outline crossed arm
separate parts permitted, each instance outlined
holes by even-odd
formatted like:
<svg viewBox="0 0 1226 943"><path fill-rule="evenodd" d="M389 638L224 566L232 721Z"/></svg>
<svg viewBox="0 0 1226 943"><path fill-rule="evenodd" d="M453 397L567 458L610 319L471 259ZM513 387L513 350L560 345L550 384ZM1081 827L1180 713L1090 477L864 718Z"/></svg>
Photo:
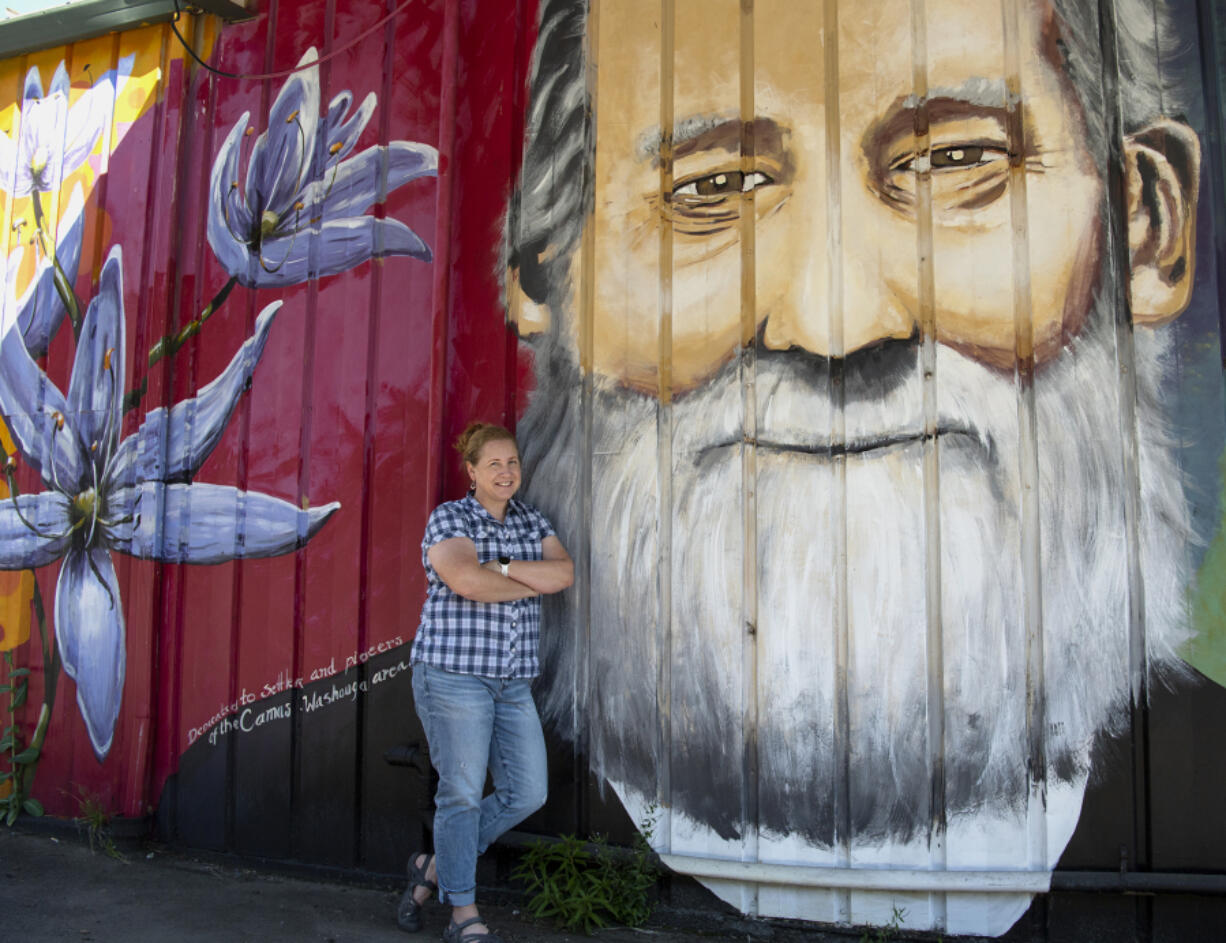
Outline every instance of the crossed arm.
<svg viewBox="0 0 1226 943"><path fill-rule="evenodd" d="M502 576L497 561L480 564L473 541L466 537L454 537L439 542L428 549L427 556L435 572L452 591L473 601L486 603L503 602L557 592L570 586L573 581L573 562L557 536L548 536L542 542L542 560L513 560L509 566L508 577Z"/></svg>

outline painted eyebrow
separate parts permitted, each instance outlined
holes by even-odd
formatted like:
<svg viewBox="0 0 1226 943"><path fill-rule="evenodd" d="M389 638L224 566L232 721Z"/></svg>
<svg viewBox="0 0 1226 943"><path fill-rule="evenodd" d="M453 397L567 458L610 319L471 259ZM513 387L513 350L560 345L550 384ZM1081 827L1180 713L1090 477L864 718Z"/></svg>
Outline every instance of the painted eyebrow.
<svg viewBox="0 0 1226 943"><path fill-rule="evenodd" d="M1004 107L1007 100L1007 89L1004 79L992 79L976 76L956 85L934 87L929 90L928 99L950 99L988 108ZM913 109L918 106L921 99L913 94L901 99L903 106Z"/></svg>
<svg viewBox="0 0 1226 943"><path fill-rule="evenodd" d="M673 158L677 159L692 153L718 149L733 153L740 152L743 124L738 115L717 114L688 116L675 122L673 130ZM769 117L757 117L752 121L750 130L756 145L766 151L778 153L782 147L785 131L784 126ZM654 167L659 165L663 131L655 125L641 134L636 143L635 152L639 160L650 159Z"/></svg>
<svg viewBox="0 0 1226 943"><path fill-rule="evenodd" d="M984 119L995 121L1004 129L1008 129L1013 121L1007 103L1005 81L974 77L959 85L932 88L926 99L928 124L949 120ZM868 155L900 138L915 133L918 114L923 100L912 94L898 97L885 111L884 115L868 129L864 137L863 151ZM1029 121L1023 118L1023 126L1029 125Z"/></svg>
<svg viewBox="0 0 1226 943"><path fill-rule="evenodd" d="M673 130L673 155L676 159L698 151L717 149L735 153L740 149L742 123L737 112L690 115L676 121ZM1006 112L1006 86L1004 80L973 77L958 85L933 87L928 93L929 117L945 117L953 113L953 108L944 108L945 114L934 115L934 105L959 104L970 107L963 115L1001 118ZM914 128L914 118L921 99L912 94L897 98L889 108L885 117L875 125L869 136L880 139L876 131L887 126L896 127L895 120ZM752 132L756 141L763 141L763 150L780 151L787 128L773 119L760 116L753 120ZM635 155L640 160L650 160L653 166L658 166L663 136L662 129L657 124L640 134L635 144Z"/></svg>

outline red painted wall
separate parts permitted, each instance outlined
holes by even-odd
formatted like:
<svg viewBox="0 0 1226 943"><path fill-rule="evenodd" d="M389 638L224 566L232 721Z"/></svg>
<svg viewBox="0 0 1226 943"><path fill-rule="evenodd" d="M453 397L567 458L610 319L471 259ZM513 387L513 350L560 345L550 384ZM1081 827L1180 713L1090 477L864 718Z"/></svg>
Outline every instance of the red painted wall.
<svg viewBox="0 0 1226 943"><path fill-rule="evenodd" d="M183 753L202 736L238 720L247 705L323 677L356 678L355 666L393 649L405 661L424 593L418 543L430 508L463 489L447 443L474 415L514 424L522 372L516 339L504 326L498 274L501 219L521 148L523 79L533 37L533 3L278 3L273 0L251 21L219 29L196 23L208 63L239 78L210 74L189 61L169 27L156 27L38 53L3 64L15 110L30 67L41 66L43 86L63 59L76 99L96 77L134 54L137 60L114 107L124 137L107 157L101 144L80 177L87 186L84 250L75 289L86 304L110 247L122 245L129 388L147 381L146 397L124 418L123 435L132 434L150 409L188 399L224 369L268 303L283 302L251 387L195 480L267 493L297 504L341 504L317 538L295 552L267 559L204 567L158 563L114 554L126 619L127 676L114 740L103 763L95 758L74 702L74 684L62 674L34 788L49 813L74 815L79 792L122 816L148 816ZM206 239L211 168L231 127L249 113L240 181L254 137L265 130L273 101L306 50L317 49L320 102L351 91L355 106L372 92L378 101L353 153L392 141L420 142L438 148L438 172L391 191L370 212L405 223L431 247L433 262L395 255L363 262L335 275L274 288L235 287L194 339L150 369L144 361L154 343L198 315L229 279ZM37 628L15 658L33 669L28 704L17 713L24 729L35 725L44 687ZM76 350L69 330L61 330L42 364L47 376L66 389ZM38 585L49 614L55 597L58 567L41 568ZM39 491L37 475L19 466L16 479L24 492ZM30 215L28 205L13 199L9 213Z"/></svg>

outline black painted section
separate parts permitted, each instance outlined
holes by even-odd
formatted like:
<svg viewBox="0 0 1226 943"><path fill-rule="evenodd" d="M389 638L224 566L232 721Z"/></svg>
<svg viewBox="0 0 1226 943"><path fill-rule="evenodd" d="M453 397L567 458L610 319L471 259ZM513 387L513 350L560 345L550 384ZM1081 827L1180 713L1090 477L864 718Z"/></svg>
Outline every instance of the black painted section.
<svg viewBox="0 0 1226 943"><path fill-rule="evenodd" d="M1222 750L1220 730L1226 729L1226 690L1191 670L1189 678L1173 687L1159 682L1151 685L1148 718L1150 800L1148 817L1152 834L1139 836L1132 833L1132 819L1137 787L1132 769L1130 738L1101 738L1094 751L1092 778L1085 797L1078 826L1060 861L1061 869L1182 871L1220 873L1226 833L1226 804L1222 800L1222 788L1226 781L1226 751ZM1150 868L1142 867L1145 844L1154 848Z"/></svg>
<svg viewBox="0 0 1226 943"><path fill-rule="evenodd" d="M397 747L425 742L412 702L408 645L372 658L363 666L247 706L206 732L182 755L178 773L168 780L159 801L158 832L162 839L197 847L271 859L400 874L410 850L425 844L431 814L431 782L425 754L409 765L389 762L384 755ZM233 832L226 829L226 800L233 801ZM351 690L365 683L366 692Z"/></svg>

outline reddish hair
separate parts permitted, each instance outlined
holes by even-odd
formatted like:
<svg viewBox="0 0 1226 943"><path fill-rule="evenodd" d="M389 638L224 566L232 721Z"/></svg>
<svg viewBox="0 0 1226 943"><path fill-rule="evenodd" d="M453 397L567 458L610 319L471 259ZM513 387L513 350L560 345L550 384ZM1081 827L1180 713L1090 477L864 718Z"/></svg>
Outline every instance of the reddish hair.
<svg viewBox="0 0 1226 943"><path fill-rule="evenodd" d="M488 443L496 441L509 441L515 446L518 454L518 445L513 434L503 426L476 421L469 424L456 440L454 446L467 464L476 464L483 449Z"/></svg>

